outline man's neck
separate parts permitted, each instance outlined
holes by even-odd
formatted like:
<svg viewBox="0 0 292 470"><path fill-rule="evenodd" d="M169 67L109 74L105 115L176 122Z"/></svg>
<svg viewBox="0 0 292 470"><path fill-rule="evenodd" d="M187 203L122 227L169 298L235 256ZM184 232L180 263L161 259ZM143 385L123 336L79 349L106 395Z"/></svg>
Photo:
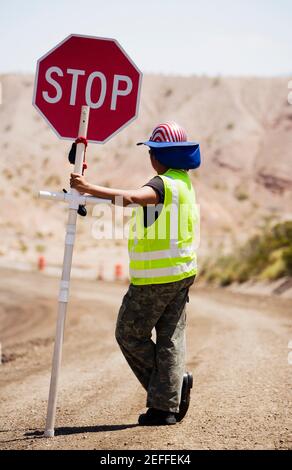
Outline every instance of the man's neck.
<svg viewBox="0 0 292 470"><path fill-rule="evenodd" d="M161 175L168 171L170 169L167 167L162 166L162 167L157 170L157 174L160 175Z"/></svg>

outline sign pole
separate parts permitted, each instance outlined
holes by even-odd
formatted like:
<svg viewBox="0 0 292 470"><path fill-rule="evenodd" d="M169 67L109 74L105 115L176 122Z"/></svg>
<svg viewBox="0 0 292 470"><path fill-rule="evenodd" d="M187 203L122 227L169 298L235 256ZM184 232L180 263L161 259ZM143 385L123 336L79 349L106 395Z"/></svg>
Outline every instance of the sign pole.
<svg viewBox="0 0 292 470"><path fill-rule="evenodd" d="M46 121L59 138L74 140L79 137L75 142L77 146L76 151L74 172L82 175L86 143L86 139L93 143L103 144L137 118L140 94L142 74L116 39L96 37L84 35L71 34L42 56L37 62L33 99L33 105ZM90 204L112 204L111 200L78 193L74 188L67 192L42 190L37 193L40 198L56 202L63 201L69 205L69 209L65 241L62 275L60 282L57 323L52 365L45 432L45 437L54 437L54 432L58 385L61 363L64 332L68 300L73 251L75 238L78 207ZM96 85L97 77L100 83L99 92L97 92ZM79 123L79 136L74 133ZM86 104L81 110L80 117L80 103ZM101 121L104 126L98 126Z"/></svg>
<svg viewBox="0 0 292 470"><path fill-rule="evenodd" d="M71 188L72 201L69 205L68 223L67 221L63 264L62 275L60 283L57 324L52 365L51 377L48 403L46 425L44 435L47 437L53 437L56 411L58 384L62 355L62 349L66 316L67 306L69 295L70 278L76 229L79 191ZM78 137L87 137L88 122L90 109L89 106L82 106L80 120ZM85 146L83 142L77 143L74 172L82 174ZM76 200L74 202L74 195Z"/></svg>

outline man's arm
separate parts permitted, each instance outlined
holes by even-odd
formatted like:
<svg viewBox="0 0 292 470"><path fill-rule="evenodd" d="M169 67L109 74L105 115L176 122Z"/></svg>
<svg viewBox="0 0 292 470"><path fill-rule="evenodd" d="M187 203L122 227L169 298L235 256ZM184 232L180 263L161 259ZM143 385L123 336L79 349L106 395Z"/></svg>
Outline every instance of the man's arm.
<svg viewBox="0 0 292 470"><path fill-rule="evenodd" d="M146 206L148 204L159 204L159 196L154 189L148 186L143 187L135 190L126 190L109 188L101 186L91 184L86 181L85 177L75 173L71 173L70 186L77 190L81 193L86 193L99 198L110 199L114 204L120 202L115 200L117 196L118 197L122 198L122 205L127 206L131 204L138 204L142 206Z"/></svg>

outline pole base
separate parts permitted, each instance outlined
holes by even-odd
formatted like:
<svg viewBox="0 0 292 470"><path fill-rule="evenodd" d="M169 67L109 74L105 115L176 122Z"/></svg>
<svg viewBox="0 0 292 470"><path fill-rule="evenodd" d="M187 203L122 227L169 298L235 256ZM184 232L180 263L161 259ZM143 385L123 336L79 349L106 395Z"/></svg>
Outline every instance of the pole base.
<svg viewBox="0 0 292 470"><path fill-rule="evenodd" d="M50 430L45 430L44 432L44 436L50 438L54 437L54 429L48 429Z"/></svg>

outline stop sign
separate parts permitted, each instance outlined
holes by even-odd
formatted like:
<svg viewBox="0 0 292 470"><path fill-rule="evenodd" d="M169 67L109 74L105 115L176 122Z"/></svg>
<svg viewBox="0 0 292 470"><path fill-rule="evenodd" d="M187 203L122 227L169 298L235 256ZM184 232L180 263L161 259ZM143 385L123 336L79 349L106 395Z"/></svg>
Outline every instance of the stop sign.
<svg viewBox="0 0 292 470"><path fill-rule="evenodd" d="M105 142L136 118L138 113L139 97L142 74L117 41L113 39L76 35L70 35L64 40L38 60L34 90L33 104L46 120L59 137L66 139L76 139L77 135L82 104L90 107L90 112L87 139L92 142L101 143Z"/></svg>

